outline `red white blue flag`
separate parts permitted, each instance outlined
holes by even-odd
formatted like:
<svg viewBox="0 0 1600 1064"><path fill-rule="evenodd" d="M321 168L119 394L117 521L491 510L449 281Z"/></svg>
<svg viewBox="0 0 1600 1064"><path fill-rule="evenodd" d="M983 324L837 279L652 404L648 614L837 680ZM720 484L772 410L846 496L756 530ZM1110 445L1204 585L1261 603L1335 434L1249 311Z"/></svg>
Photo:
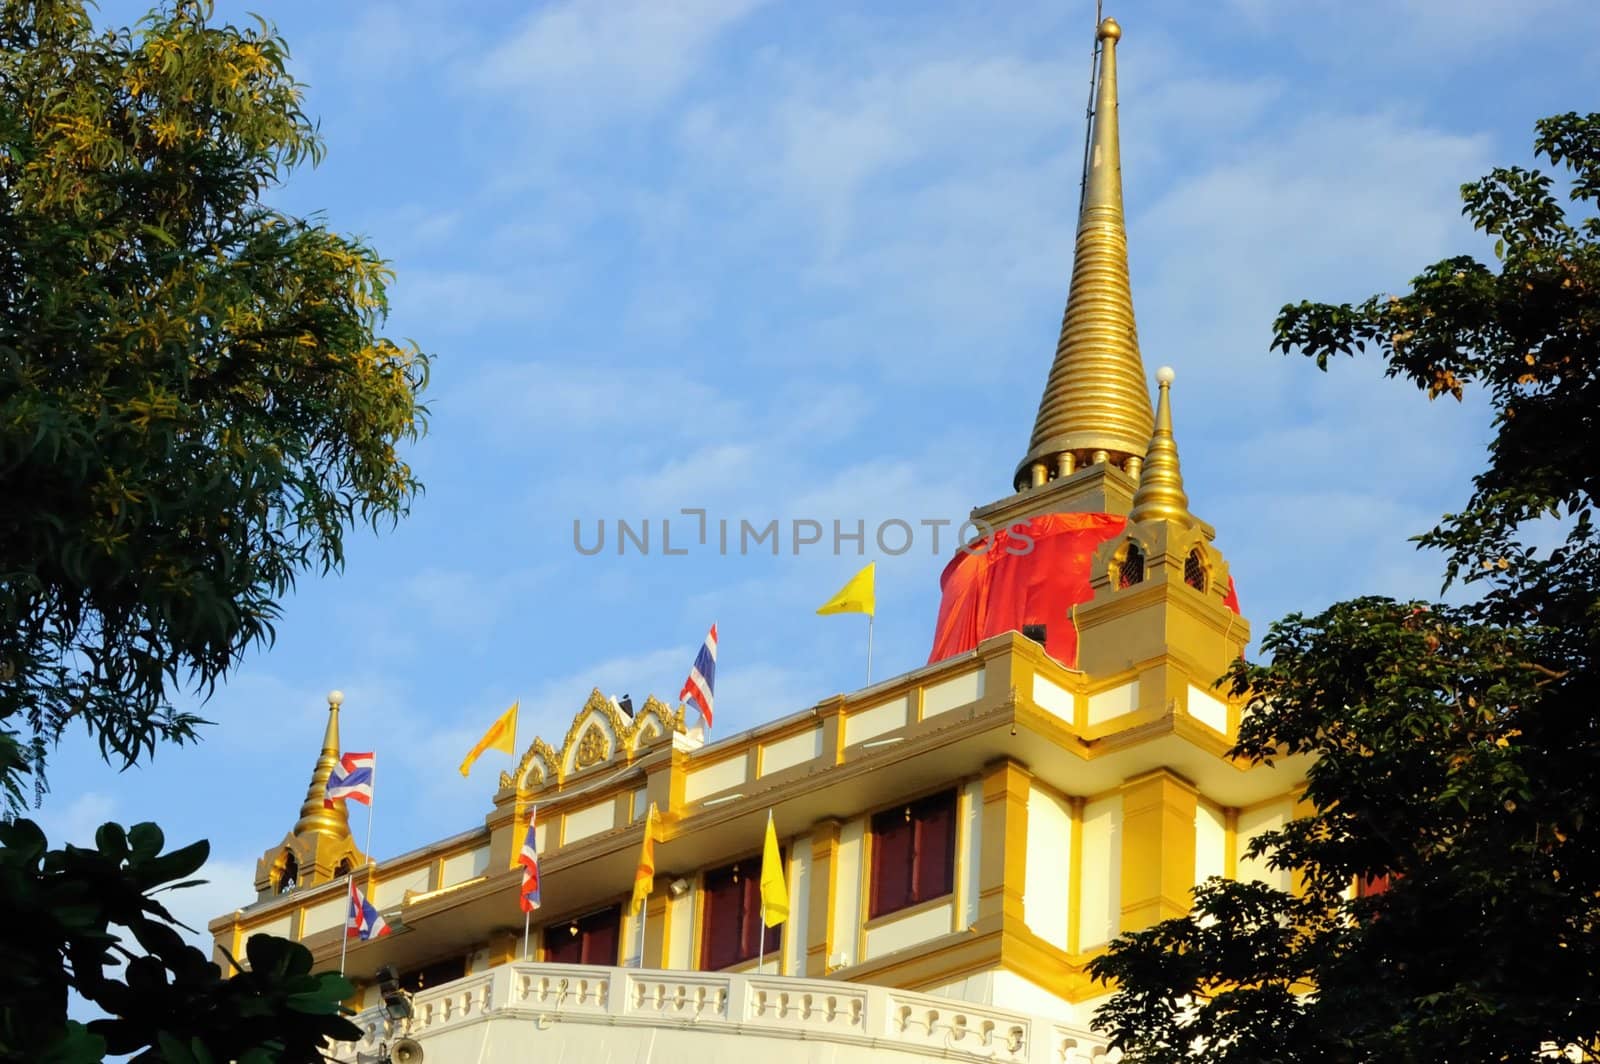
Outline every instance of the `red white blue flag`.
<svg viewBox="0 0 1600 1064"><path fill-rule="evenodd" d="M366 898L352 877L349 883L349 911L346 924L346 937L364 941L390 933L390 928L376 908Z"/></svg>
<svg viewBox="0 0 1600 1064"><path fill-rule="evenodd" d="M349 799L371 806L375 768L375 754L371 752L343 754L340 763L332 768L325 792L325 806L332 807L334 801Z"/></svg>
<svg viewBox="0 0 1600 1064"><path fill-rule="evenodd" d="M536 837L536 806L530 813L525 837L518 859L523 868L523 875L520 893L520 902L523 913L529 913L541 906L540 883Z"/></svg>
<svg viewBox="0 0 1600 1064"><path fill-rule="evenodd" d="M696 657L687 679L679 695L680 700L695 703L707 729L711 728L713 720L713 694L716 666L718 636L717 627L713 623L704 643Z"/></svg>

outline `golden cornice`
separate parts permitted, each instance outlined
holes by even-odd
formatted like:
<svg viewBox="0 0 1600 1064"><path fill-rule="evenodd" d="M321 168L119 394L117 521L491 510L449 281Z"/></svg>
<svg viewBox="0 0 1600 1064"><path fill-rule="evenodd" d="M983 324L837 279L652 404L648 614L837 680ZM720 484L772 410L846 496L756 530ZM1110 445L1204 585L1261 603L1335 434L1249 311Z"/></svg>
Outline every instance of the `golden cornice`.
<svg viewBox="0 0 1600 1064"><path fill-rule="evenodd" d="M1041 400L1028 453L1019 465L1012 483L1018 491L1070 473L1078 466L1106 463L1133 468L1145 453L1152 429L1152 414L1139 350L1130 283L1122 188L1117 107L1116 44L1122 32L1109 18L1097 30L1100 46L1099 71L1068 299L1056 353Z"/></svg>

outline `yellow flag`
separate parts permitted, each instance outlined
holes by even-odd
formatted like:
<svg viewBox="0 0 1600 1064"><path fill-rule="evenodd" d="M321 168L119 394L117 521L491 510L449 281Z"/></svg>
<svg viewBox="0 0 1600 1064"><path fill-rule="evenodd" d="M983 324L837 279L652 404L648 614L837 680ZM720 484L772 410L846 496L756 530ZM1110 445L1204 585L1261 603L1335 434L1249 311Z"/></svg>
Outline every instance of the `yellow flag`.
<svg viewBox="0 0 1600 1064"><path fill-rule="evenodd" d="M839 592L816 610L818 616L843 613L862 613L872 616L875 612L875 562L868 564L850 579Z"/></svg>
<svg viewBox="0 0 1600 1064"><path fill-rule="evenodd" d="M519 702L514 702L512 706L495 721L484 735L475 745L460 765L460 773L466 778L469 774L471 767L478 757L488 750L494 749L515 755L515 738L516 724Z"/></svg>
<svg viewBox="0 0 1600 1064"><path fill-rule="evenodd" d="M655 836L659 818L656 805L653 801L649 807L646 819L641 852L637 868L630 908L630 914L636 915L647 900L652 890L655 873L654 848Z"/></svg>
<svg viewBox="0 0 1600 1064"><path fill-rule="evenodd" d="M766 927L774 927L786 920L789 913L789 906L784 868L780 853L771 811L769 810L764 846L760 882L763 916Z"/></svg>

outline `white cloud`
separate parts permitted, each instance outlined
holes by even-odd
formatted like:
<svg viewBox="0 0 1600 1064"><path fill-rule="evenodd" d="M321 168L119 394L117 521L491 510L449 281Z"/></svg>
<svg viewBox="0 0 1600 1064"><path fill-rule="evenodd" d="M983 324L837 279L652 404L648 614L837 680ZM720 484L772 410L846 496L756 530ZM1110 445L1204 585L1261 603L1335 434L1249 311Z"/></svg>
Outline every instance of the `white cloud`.
<svg viewBox="0 0 1600 1064"><path fill-rule="evenodd" d="M206 881L195 886L160 892L154 897L165 906L177 921L191 929L183 934L186 940L210 956L213 940L205 928L211 920L252 902L255 898L255 864L253 860L226 859L213 855L193 877Z"/></svg>
<svg viewBox="0 0 1600 1064"><path fill-rule="evenodd" d="M51 847L58 848L69 843L81 847L94 847L94 834L99 826L117 818L118 803L112 796L98 791L88 791L77 794L64 804L54 798L48 799L40 809L23 814L37 823L45 833Z"/></svg>
<svg viewBox="0 0 1600 1064"><path fill-rule="evenodd" d="M554 121L592 122L617 113L650 110L678 91L697 70L707 50L721 34L756 7L760 0L679 0L673 3L633 0L600 3L593 0L567 0L541 7L486 55L474 60L468 78L479 87L514 91L529 108Z"/></svg>

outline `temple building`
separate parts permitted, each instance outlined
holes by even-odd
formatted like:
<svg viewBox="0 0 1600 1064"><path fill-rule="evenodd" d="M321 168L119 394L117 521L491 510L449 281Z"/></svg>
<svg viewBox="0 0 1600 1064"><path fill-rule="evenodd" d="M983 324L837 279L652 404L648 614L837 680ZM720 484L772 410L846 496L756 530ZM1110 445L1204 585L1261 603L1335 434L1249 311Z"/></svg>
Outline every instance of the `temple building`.
<svg viewBox="0 0 1600 1064"><path fill-rule="evenodd" d="M1118 935L1188 911L1191 888L1212 875L1286 883L1287 875L1246 859L1247 841L1293 817L1306 766L1293 758L1258 767L1227 757L1241 709L1215 682L1250 640L1213 528L1189 508L1174 430L1173 374L1163 368L1153 400L1138 344L1128 270L1117 118L1116 21L1100 23L1095 98L1066 312L1030 442L1015 471L998 472L1009 494L972 512L996 531L990 551L961 551L946 569L929 664L728 737L702 742L686 728L684 708L649 698L631 715L595 690L562 736L535 739L489 797L484 823L409 853L374 861L358 848L342 805L325 809L321 796L339 755L339 701L331 699L326 733L298 821L259 861L256 899L209 924L216 943L240 957L247 937L265 931L304 942L323 969L340 961L350 875L394 931L346 949L365 1038L338 1051L348 1061L624 1060L905 1061L924 1059L1084 1062L1105 1051L1087 1023L1109 990L1087 978L1086 963ZM781 844L791 915L779 928L761 929L758 878L769 809ZM524 950L517 857L530 810L536 806L543 899ZM659 809L654 880L641 919L628 912L649 807ZM409 995L409 1019L386 1013L377 973L388 966ZM999 549L1006 536L1032 542L1027 553Z"/></svg>

